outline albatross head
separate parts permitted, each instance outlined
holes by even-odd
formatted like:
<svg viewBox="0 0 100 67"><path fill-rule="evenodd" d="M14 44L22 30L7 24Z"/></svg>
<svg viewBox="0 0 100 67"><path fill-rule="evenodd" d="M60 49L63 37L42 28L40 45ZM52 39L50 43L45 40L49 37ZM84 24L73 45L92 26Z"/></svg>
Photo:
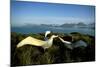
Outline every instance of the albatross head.
<svg viewBox="0 0 100 67"><path fill-rule="evenodd" d="M51 31L46 31L45 34L44 40L48 40L48 37L47 37L49 33L50 35Z"/></svg>
<svg viewBox="0 0 100 67"><path fill-rule="evenodd" d="M51 33L51 31L46 31L45 33L45 37L47 37L47 35Z"/></svg>

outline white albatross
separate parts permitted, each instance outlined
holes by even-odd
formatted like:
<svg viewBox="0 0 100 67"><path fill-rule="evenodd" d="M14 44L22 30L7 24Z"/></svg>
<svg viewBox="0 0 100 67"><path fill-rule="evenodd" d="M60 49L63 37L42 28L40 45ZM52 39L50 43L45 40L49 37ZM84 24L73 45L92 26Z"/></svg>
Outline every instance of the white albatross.
<svg viewBox="0 0 100 67"><path fill-rule="evenodd" d="M53 35L49 38L51 39L49 39L46 41L45 41L38 39L35 38L30 36L26 38L19 43L18 42L17 48L21 47L25 45L28 45L39 46L43 47L45 49L51 47L53 43L53 39L59 36Z"/></svg>

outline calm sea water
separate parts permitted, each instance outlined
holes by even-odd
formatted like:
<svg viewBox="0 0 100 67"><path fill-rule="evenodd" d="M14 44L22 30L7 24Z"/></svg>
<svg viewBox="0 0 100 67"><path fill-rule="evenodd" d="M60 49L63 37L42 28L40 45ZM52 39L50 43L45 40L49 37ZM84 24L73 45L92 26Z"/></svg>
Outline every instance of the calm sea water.
<svg viewBox="0 0 100 67"><path fill-rule="evenodd" d="M11 27L11 31L14 32L22 33L26 34L31 33L43 33L48 30L50 30L54 32L65 33L78 32L84 34L88 34L94 36L95 34L95 29L87 28L70 28L56 27L50 27L38 26L34 26L32 27Z"/></svg>

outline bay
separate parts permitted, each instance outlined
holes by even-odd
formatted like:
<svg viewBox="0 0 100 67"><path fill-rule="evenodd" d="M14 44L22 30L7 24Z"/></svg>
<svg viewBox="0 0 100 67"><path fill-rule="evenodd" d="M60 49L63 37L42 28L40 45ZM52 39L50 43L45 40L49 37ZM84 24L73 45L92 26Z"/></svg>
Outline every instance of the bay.
<svg viewBox="0 0 100 67"><path fill-rule="evenodd" d="M16 32L25 34L34 33L43 33L48 30L49 30L55 33L67 33L78 32L83 34L87 34L90 35L95 36L95 29L91 28L81 28L69 27L71 28L67 27L54 27L50 26L52 27L48 26L33 26L25 27L27 26L23 27L25 26L21 27L11 27L11 32Z"/></svg>

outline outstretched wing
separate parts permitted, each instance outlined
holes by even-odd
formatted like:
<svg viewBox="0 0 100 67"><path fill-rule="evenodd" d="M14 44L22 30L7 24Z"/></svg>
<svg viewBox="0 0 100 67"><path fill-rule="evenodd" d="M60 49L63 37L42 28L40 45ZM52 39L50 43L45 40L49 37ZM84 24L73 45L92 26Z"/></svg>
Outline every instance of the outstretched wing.
<svg viewBox="0 0 100 67"><path fill-rule="evenodd" d="M64 43L67 48L72 49L73 49L72 44L71 46L71 42L67 41L65 41L61 38L59 37L60 40Z"/></svg>
<svg viewBox="0 0 100 67"><path fill-rule="evenodd" d="M17 48L23 46L27 44L30 45L38 46L42 46L42 45L46 44L46 41L44 41L34 38L30 36L26 38L19 43L18 42Z"/></svg>
<svg viewBox="0 0 100 67"><path fill-rule="evenodd" d="M60 36L59 38L62 42L67 44L71 44L72 43L68 41L64 41Z"/></svg>

